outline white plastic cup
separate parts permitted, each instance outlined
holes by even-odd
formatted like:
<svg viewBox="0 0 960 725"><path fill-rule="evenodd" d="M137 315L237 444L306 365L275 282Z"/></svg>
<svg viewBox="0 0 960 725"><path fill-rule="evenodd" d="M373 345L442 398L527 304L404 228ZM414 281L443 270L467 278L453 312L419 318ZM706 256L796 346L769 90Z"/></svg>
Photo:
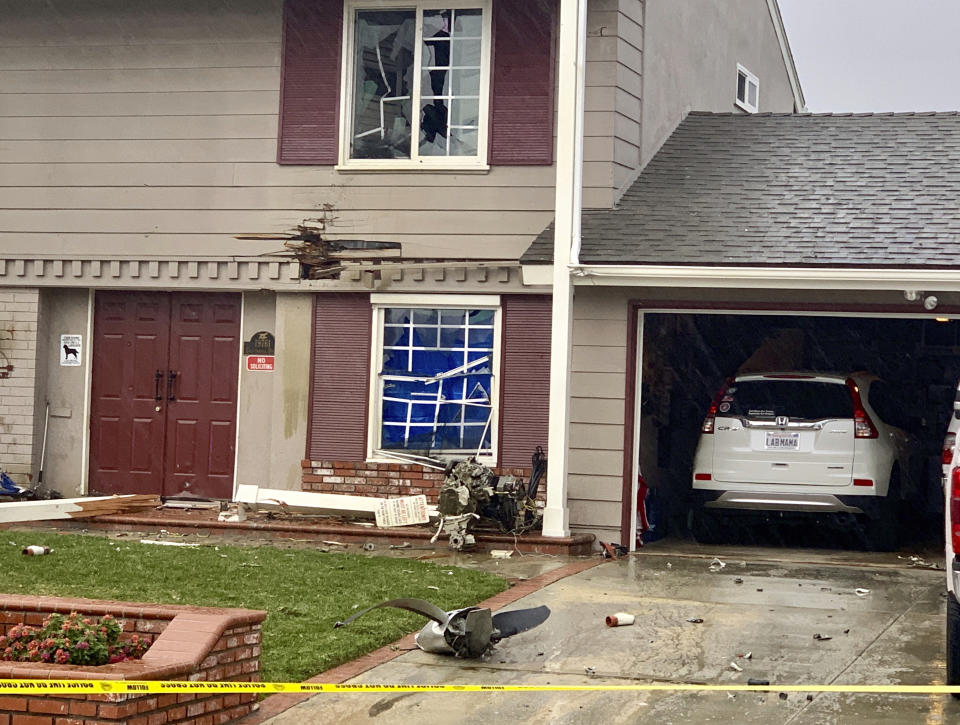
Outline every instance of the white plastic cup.
<svg viewBox="0 0 960 725"><path fill-rule="evenodd" d="M48 547L44 546L33 545L25 547L22 551L22 555L35 556L48 554L53 550Z"/></svg>
<svg viewBox="0 0 960 725"><path fill-rule="evenodd" d="M619 612L612 615L608 615L605 620L607 626L612 627L633 625L635 621L635 615L628 613Z"/></svg>

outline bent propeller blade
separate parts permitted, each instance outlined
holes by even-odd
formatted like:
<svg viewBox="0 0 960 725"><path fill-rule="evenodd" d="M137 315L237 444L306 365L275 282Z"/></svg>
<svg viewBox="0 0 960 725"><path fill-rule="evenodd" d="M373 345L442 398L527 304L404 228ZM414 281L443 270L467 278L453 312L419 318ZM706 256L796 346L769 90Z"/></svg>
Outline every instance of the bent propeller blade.
<svg viewBox="0 0 960 725"><path fill-rule="evenodd" d="M335 628L345 626L361 616L375 609L386 607L394 607L420 614L438 623L443 627L449 622L450 614L430 602L417 598L401 598L383 602L363 610L354 614L344 621L335 623Z"/></svg>
<svg viewBox="0 0 960 725"><path fill-rule="evenodd" d="M551 615L548 606L542 605L538 607L497 613L493 615L493 625L500 632L500 636L504 638L527 631L543 623Z"/></svg>

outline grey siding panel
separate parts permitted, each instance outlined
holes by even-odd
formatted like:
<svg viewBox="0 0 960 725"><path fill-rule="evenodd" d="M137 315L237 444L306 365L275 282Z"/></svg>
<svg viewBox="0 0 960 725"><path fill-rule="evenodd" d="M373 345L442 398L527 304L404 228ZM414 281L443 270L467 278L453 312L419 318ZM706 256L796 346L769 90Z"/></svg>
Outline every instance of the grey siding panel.
<svg viewBox="0 0 960 725"><path fill-rule="evenodd" d="M368 390L369 384L372 310L368 294L334 294L324 293L315 295L314 305L313 353L309 408L308 446L307 455L311 459L363 461L366 457Z"/></svg>
<svg viewBox="0 0 960 725"><path fill-rule="evenodd" d="M529 466L536 446L547 447L549 392L551 297L510 295L502 298L503 318L503 355L500 416L500 464L506 467Z"/></svg>
<svg viewBox="0 0 960 725"><path fill-rule="evenodd" d="M7 253L151 255L262 254L279 250L276 241L237 240L238 235L284 234L328 204L332 207L328 238L401 242L405 258L516 259L553 218L555 168L549 165L495 165L485 173L349 173L329 165L277 164L283 27L283 0L176 0L100 0L96 2L12 0L4 5L0 36L0 217L0 244ZM583 169L587 207L608 207L612 204L615 113L622 112L613 79L606 77L586 91L591 110L589 156ZM553 150L553 115L540 143ZM339 89L339 74L333 73L327 86ZM609 54L611 43L604 38L598 52ZM526 4L533 0L497 0Z"/></svg>

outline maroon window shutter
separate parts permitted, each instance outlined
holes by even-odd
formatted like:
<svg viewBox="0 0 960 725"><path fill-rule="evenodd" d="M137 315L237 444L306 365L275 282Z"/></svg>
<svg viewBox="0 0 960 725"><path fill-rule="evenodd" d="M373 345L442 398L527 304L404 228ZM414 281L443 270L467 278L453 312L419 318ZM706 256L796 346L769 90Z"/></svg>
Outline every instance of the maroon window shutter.
<svg viewBox="0 0 960 725"><path fill-rule="evenodd" d="M554 108L556 0L493 0L493 62L490 116L489 163L507 165L551 165L553 158L553 126Z"/></svg>
<svg viewBox="0 0 960 725"><path fill-rule="evenodd" d="M500 425L500 466L505 467L529 467L537 445L547 450L551 321L551 298L546 296L509 295L502 297L502 346Z"/></svg>
<svg viewBox="0 0 960 725"><path fill-rule="evenodd" d="M367 443L367 410L368 404L372 311L369 295L320 293L314 296L314 310L307 457L313 460L363 461L366 457Z"/></svg>
<svg viewBox="0 0 960 725"><path fill-rule="evenodd" d="M338 160L340 71L343 0L284 0L283 41L278 153L278 164L336 164Z"/></svg>

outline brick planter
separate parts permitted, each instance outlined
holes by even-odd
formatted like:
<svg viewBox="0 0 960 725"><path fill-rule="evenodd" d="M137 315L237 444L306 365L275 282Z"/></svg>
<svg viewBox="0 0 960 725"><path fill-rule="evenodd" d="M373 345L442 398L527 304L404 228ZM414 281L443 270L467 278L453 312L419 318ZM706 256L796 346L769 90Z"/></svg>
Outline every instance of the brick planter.
<svg viewBox="0 0 960 725"><path fill-rule="evenodd" d="M151 605L81 599L0 595L0 632L5 634L16 624L40 625L47 614L76 612L92 617L111 614L122 621L125 633L138 633L154 640L143 659L95 667L30 663L0 662L0 679L70 679L256 681L260 680L261 624L267 613L253 610ZM230 694L204 693L197 694L131 695L0 695L0 725L106 725L111 722L144 725L167 723L206 725L234 722L250 713L258 696L254 693Z"/></svg>
<svg viewBox="0 0 960 725"><path fill-rule="evenodd" d="M444 478L443 472L417 465L374 462L328 461L316 461L304 459L301 463L302 473L302 491L381 497L389 497L425 494L430 503L435 504ZM498 475L513 475L528 482L530 475L530 468L494 468L494 473ZM545 498L545 482L541 482L539 499Z"/></svg>

